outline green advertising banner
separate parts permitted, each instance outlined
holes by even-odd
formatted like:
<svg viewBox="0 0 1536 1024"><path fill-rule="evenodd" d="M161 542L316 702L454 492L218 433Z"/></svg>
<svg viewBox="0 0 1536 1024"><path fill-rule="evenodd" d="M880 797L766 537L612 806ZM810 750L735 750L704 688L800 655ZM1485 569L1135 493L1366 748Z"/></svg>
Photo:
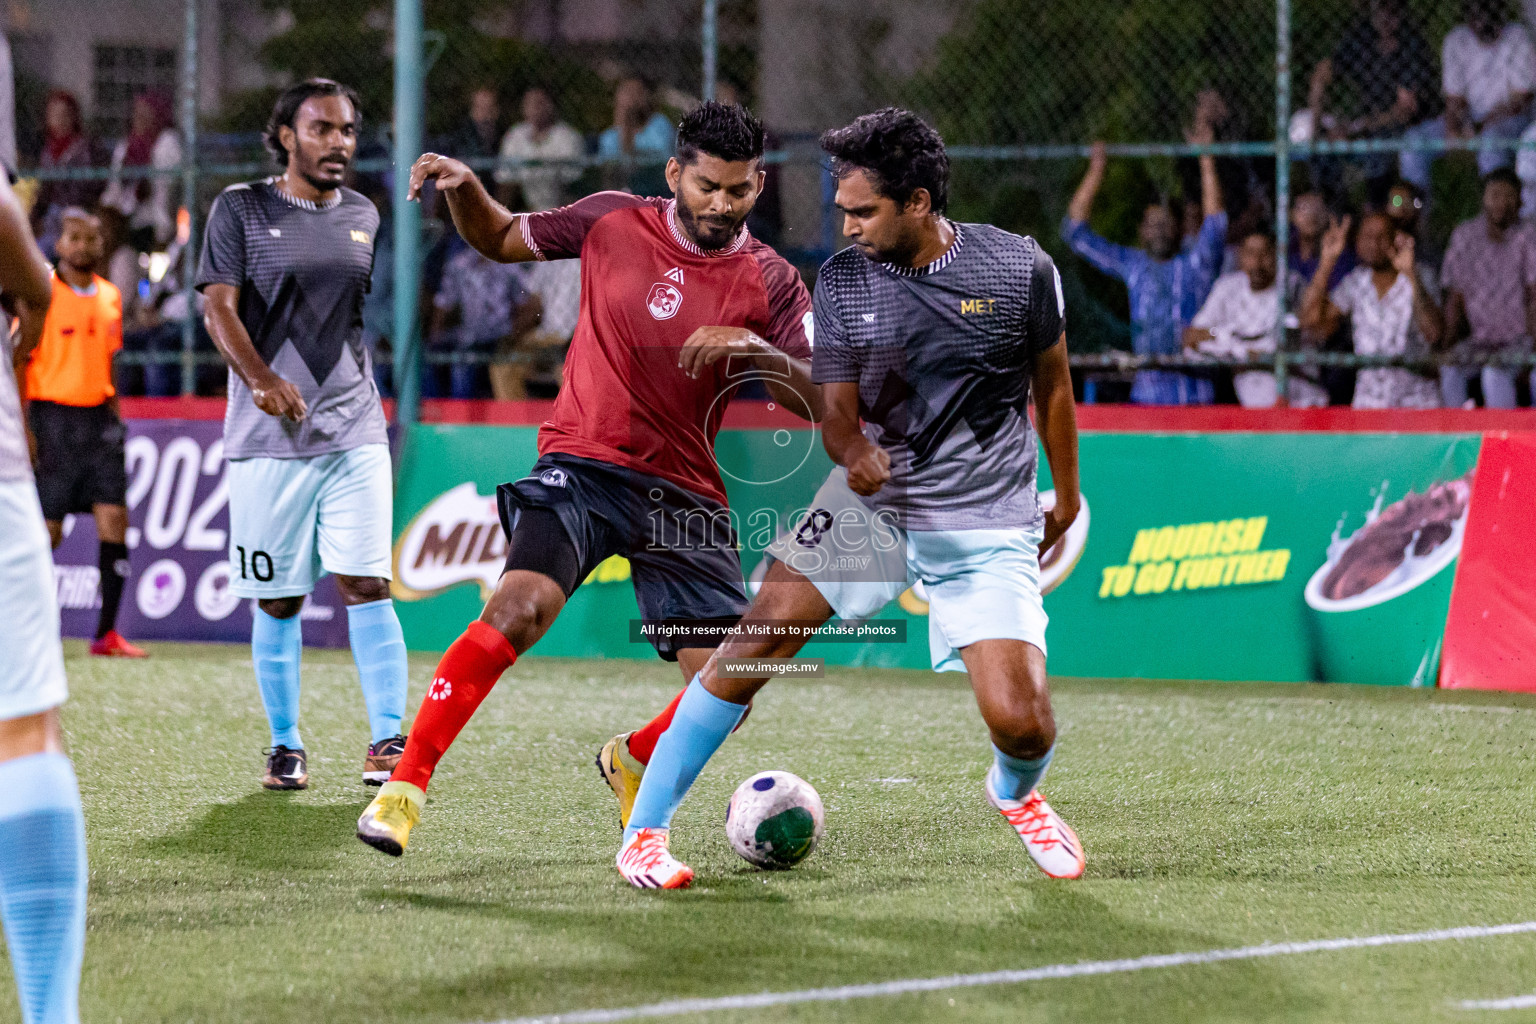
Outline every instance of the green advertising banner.
<svg viewBox="0 0 1536 1024"><path fill-rule="evenodd" d="M1167 434L1084 434L1081 449L1084 514L1042 565L1051 671L1060 675L1433 685L1479 436L1474 434L1275 433ZM412 430L404 451L397 490L395 590L409 645L440 651L477 615L506 555L494 499L496 484L524 476L536 458L536 427L422 426ZM761 552L810 500L831 467L814 431L782 429L723 431L716 445L749 578L762 564ZM638 618L627 562L616 557L598 566L536 650L554 656L655 657L648 643L631 641L631 621ZM879 615L907 622L905 643L812 643L804 653L836 664L928 668L926 605L919 585Z"/></svg>
<svg viewBox="0 0 1536 1024"><path fill-rule="evenodd" d="M1478 435L1412 434L1232 434L1084 436L1082 450L1083 491L1092 511L1085 554L1071 576L1047 597L1051 670L1058 674L1151 678L1432 684L1460 535L1452 529L1436 550L1438 560L1383 567L1398 575L1347 599L1325 600L1320 594L1330 560L1348 570L1377 538L1364 528L1369 518L1385 526L1392 517L1381 513L1411 506L1439 485L1460 481L1474 468L1480 441ZM1335 581L1334 594L1352 589L1346 580ZM1353 588L1373 578L1369 566ZM1465 521L1465 494L1455 524Z"/></svg>

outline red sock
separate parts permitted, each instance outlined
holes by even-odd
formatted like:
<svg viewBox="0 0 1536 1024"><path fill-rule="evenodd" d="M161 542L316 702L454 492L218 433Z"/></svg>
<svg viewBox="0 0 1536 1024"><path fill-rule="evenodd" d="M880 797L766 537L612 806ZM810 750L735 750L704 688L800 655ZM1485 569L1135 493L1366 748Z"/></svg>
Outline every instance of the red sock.
<svg viewBox="0 0 1536 1024"><path fill-rule="evenodd" d="M516 661L516 652L506 638L490 625L477 620L453 643L440 661L433 680L412 725L402 758L390 777L392 781L409 782L425 790L438 762L504 671Z"/></svg>
<svg viewBox="0 0 1536 1024"><path fill-rule="evenodd" d="M634 732L628 740L629 753L642 765L648 765L658 740L671 724L675 713L683 695L686 691L686 686L658 716L641 729Z"/></svg>

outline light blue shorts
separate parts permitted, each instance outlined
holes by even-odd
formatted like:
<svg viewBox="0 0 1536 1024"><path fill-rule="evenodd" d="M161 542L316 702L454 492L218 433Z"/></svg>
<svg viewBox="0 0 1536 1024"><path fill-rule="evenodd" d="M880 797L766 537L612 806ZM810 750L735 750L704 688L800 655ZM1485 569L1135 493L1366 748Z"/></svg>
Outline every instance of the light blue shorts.
<svg viewBox="0 0 1536 1024"><path fill-rule="evenodd" d="M0 482L0 650L5 668L0 674L0 721L34 715L64 703L67 697L54 569L48 535L34 481L27 479Z"/></svg>
<svg viewBox="0 0 1536 1024"><path fill-rule="evenodd" d="M1048 620L1039 591L1038 530L1006 529L923 531L901 529L882 513L872 513L846 484L846 471L838 466L818 491L807 513L764 552L808 577L843 621L858 622L870 618L914 584L922 583L929 606L930 657L935 671L964 671L960 650L983 639L1018 639L1046 652L1045 633Z"/></svg>
<svg viewBox="0 0 1536 1024"><path fill-rule="evenodd" d="M305 458L249 458L229 460L227 480L229 486L231 591L242 598L296 597L309 594L322 573L360 577L391 579L392 505L392 465L387 445L370 444L346 451Z"/></svg>

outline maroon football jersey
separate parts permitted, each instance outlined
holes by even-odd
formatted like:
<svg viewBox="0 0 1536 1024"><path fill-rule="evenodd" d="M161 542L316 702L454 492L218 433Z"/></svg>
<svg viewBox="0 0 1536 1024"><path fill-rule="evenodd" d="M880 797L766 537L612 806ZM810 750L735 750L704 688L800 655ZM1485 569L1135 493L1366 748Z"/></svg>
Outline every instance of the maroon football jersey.
<svg viewBox="0 0 1536 1024"><path fill-rule="evenodd" d="M539 259L581 258L581 308L553 415L539 430L538 453L561 452L616 464L662 477L724 504L726 497L712 448L727 404L748 367L744 359L721 360L692 380L677 366L680 348L699 326L747 327L793 358L811 357L810 297L797 272L788 262L743 229L727 249L707 251L690 241L675 220L675 201L604 191L555 210L520 217L522 238Z"/></svg>

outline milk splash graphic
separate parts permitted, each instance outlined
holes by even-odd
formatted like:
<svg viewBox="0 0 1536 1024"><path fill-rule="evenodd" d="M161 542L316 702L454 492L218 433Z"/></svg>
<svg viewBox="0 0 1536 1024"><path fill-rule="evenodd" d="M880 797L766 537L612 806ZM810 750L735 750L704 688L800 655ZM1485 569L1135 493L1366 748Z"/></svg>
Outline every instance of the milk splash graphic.
<svg viewBox="0 0 1536 1024"><path fill-rule="evenodd" d="M1384 508L1384 500L1389 481L1384 480L1362 526L1347 538L1342 537L1344 517L1340 518L1330 537L1324 565L1315 573L1306 590L1307 603L1318 609L1341 610L1366 607L1391 599L1435 575L1458 556L1462 546L1473 473L1469 472L1463 477L1433 485L1424 494L1410 493Z"/></svg>

